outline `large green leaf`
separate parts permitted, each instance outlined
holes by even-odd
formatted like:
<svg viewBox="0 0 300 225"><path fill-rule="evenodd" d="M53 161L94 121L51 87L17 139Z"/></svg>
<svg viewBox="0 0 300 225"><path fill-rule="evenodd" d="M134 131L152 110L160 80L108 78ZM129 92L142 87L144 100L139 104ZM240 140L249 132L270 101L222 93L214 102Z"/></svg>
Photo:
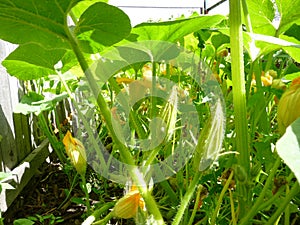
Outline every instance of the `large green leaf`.
<svg viewBox="0 0 300 225"><path fill-rule="evenodd" d="M280 49L284 49L285 51L289 51L289 53L293 53L292 57L296 60L300 57L296 55L300 50L300 42L295 39L292 39L283 35L279 36L282 38L278 38L271 36L259 34L252 34L244 32L244 43L245 47L250 54L252 59L253 60L254 60L258 57L264 55L266 55L272 52ZM254 41L255 45L255 46L251 45L252 41Z"/></svg>
<svg viewBox="0 0 300 225"><path fill-rule="evenodd" d="M73 60L75 56L71 51L70 41L67 32L67 16L73 6L83 0L58 0L54 1L40 0L25 1L21 0L17 0L13 2L6 0L0 0L0 38L13 43L20 44L18 48L6 58L3 64L11 75L23 80L35 79L55 73L54 65L63 58L64 71L77 63ZM75 29L71 28L78 36L83 51L91 53L102 51L104 45L111 45L121 40L125 37L129 35L131 28L130 21L127 15L117 8L102 2L94 3L97 1L83 1L89 4L96 3L91 6L82 14L77 26ZM67 51L69 56L63 57Z"/></svg>
<svg viewBox="0 0 300 225"><path fill-rule="evenodd" d="M157 40L173 42L177 41L184 36L202 29L207 28L215 27L227 18L221 15L215 15L211 16L205 15L207 16L202 16L186 19L182 19L173 21L154 23L143 23L138 25L134 27L129 38L130 41L153 40Z"/></svg>
<svg viewBox="0 0 300 225"><path fill-rule="evenodd" d="M296 24L293 24L284 34L291 37L295 37L296 39L300 41L300 25Z"/></svg>
<svg viewBox="0 0 300 225"><path fill-rule="evenodd" d="M292 47L299 48L300 46L298 43L293 42L289 40L286 40L282 38L278 38L266 35L254 34L253 33L252 37L256 42L257 47L261 48L263 53L266 54L277 49L284 47ZM282 35L281 37L283 37Z"/></svg>
<svg viewBox="0 0 300 225"><path fill-rule="evenodd" d="M3 64L7 69L10 74L22 80L35 79L54 73L54 66L64 54L66 49L70 49L70 47L66 32L66 21L67 15L71 8L82 0L59 0L55 1L41 0L30 0L32 1L16 0L12 1L6 0L0 0L0 38L9 42L21 45L5 59Z"/></svg>
<svg viewBox="0 0 300 225"><path fill-rule="evenodd" d="M273 25L272 22L274 18L275 14L275 10L273 4L271 0L247 0L247 4L250 16L252 27L254 32L257 33L271 35L275 35L276 30Z"/></svg>
<svg viewBox="0 0 300 225"><path fill-rule="evenodd" d="M281 35L280 38L290 42L294 43L299 46L287 46L283 48L295 61L300 62L300 40L295 39L297 38L287 36L285 35Z"/></svg>
<svg viewBox="0 0 300 225"><path fill-rule="evenodd" d="M283 78L286 80L292 81L294 79L298 77L300 77L300 72L293 72L295 73L290 73L285 75Z"/></svg>
<svg viewBox="0 0 300 225"><path fill-rule="evenodd" d="M44 99L44 96L38 94L34 92L29 92L28 94L23 96L20 102L15 106L14 111L16 113L21 113L25 115L32 113L34 113L37 115L44 111L51 110L55 107L56 103L59 102L68 97L68 93L63 93L58 95L54 95L50 98Z"/></svg>
<svg viewBox="0 0 300 225"><path fill-rule="evenodd" d="M0 0L0 38L9 42L18 44L31 43L41 44L46 48L69 48L69 45L67 41L67 37L64 26L66 22L66 18L67 14L72 7L81 0L58 0L54 1L44 0L29 0L31 1L17 0L12 1L8 0Z"/></svg>
<svg viewBox="0 0 300 225"><path fill-rule="evenodd" d="M280 138L276 144L278 154L284 161L294 173L299 183L300 183L300 118L299 118L286 129L286 133Z"/></svg>
<svg viewBox="0 0 300 225"><path fill-rule="evenodd" d="M280 24L278 29L278 33L280 34L289 29L292 25L293 24L300 21L300 0L276 0L277 7L280 14Z"/></svg>
<svg viewBox="0 0 300 225"><path fill-rule="evenodd" d="M73 14L76 18L80 18L80 17L84 11L92 5L97 2L103 2L107 3L109 1L107 0L86 0L79 2L77 5L72 8L72 12Z"/></svg>
<svg viewBox="0 0 300 225"><path fill-rule="evenodd" d="M16 76L19 79L24 80L35 79L55 73L54 66L61 58L64 55L65 51L64 49L46 49L39 45L29 43L31 44L27 44L21 45L6 58L2 63L6 68L9 74Z"/></svg>
<svg viewBox="0 0 300 225"><path fill-rule="evenodd" d="M93 52L97 52L101 51L101 45L108 46L116 43L120 41L129 35L131 30L131 26L129 18L123 11L116 7L106 4L107 3L98 2L93 5L86 10L81 16L79 20L78 24L75 29L75 33L79 40L86 44L82 46L85 51ZM90 45L90 49L86 48Z"/></svg>

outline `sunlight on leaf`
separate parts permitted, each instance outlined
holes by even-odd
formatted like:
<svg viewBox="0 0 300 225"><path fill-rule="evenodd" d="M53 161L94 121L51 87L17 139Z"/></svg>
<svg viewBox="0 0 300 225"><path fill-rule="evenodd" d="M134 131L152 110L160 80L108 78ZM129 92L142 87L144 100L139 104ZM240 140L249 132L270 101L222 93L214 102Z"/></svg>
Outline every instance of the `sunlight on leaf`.
<svg viewBox="0 0 300 225"><path fill-rule="evenodd" d="M277 141L276 145L277 151L279 155L290 168L294 173L299 183L300 183L300 118L299 118L286 129L286 133Z"/></svg>
<svg viewBox="0 0 300 225"><path fill-rule="evenodd" d="M40 45L29 43L31 44L27 44L21 45L14 51L4 60L2 64L6 67L8 73L22 80L26 80L37 79L55 73L54 66L61 58L64 54L66 50L60 49L46 49Z"/></svg>
<svg viewBox="0 0 300 225"><path fill-rule="evenodd" d="M281 34L292 26L292 24L300 21L300 9L299 11L300 5L300 0L292 0L294 1L288 0L276 0L277 7L281 17L280 22L280 24L278 30L279 30L278 33Z"/></svg>
<svg viewBox="0 0 300 225"><path fill-rule="evenodd" d="M273 20L275 15L275 10L273 6L273 4L271 0L263 0L265 1L257 0L247 0L247 4L251 20L252 27L254 32L262 34L275 35L276 30L272 23Z"/></svg>
<svg viewBox="0 0 300 225"><path fill-rule="evenodd" d="M116 43L120 41L124 38L128 36L131 30L131 26L129 18L123 11L116 7L105 3L99 2L93 5L86 10L81 16L75 29L75 33L79 40L85 41L85 47L87 47L87 43L97 42L93 44L96 46L96 43L106 46L109 46ZM89 49L85 48L85 51L90 51L94 52L93 49ZM100 46L97 48L101 48Z"/></svg>
<svg viewBox="0 0 300 225"><path fill-rule="evenodd" d="M0 38L15 44L33 43L40 44L48 48L68 48L70 47L67 41L67 36L64 29L65 20L69 10L81 0L71 0L59 1L59 5L57 1L39 0L26 1L22 0L6 1L2 0L0 3Z"/></svg>
<svg viewBox="0 0 300 225"><path fill-rule="evenodd" d="M107 3L109 1L107 0L87 0L79 2L76 6L72 8L72 13L76 16L74 17L79 18L85 10L91 6L92 5L98 2L103 2Z"/></svg>
<svg viewBox="0 0 300 225"><path fill-rule="evenodd" d="M199 30L206 28L214 27L222 22L227 17L220 15L215 15L211 16L202 16L191 18L165 22L153 23L144 23L140 24L133 28L132 33L128 39L132 41L149 40L157 40L174 42L183 37L193 32L197 29Z"/></svg>

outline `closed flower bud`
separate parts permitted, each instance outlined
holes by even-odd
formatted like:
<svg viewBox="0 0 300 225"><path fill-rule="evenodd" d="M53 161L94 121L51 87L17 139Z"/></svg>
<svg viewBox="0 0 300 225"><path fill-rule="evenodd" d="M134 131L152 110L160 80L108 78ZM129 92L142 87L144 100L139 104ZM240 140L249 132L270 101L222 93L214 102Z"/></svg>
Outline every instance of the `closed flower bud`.
<svg viewBox="0 0 300 225"><path fill-rule="evenodd" d="M274 79L272 83L272 86L271 87L275 89L282 90L286 90L286 86L284 82L280 79Z"/></svg>
<svg viewBox="0 0 300 225"><path fill-rule="evenodd" d="M279 131L282 135L283 134L288 126L296 120L300 115L300 77L295 79L294 79L289 89L284 93L280 99L278 106L278 110L277 114L278 120L278 125Z"/></svg>
<svg viewBox="0 0 300 225"><path fill-rule="evenodd" d="M82 143L77 139L72 137L71 133L68 131L63 140L63 144L65 145L66 152L76 170L80 175L84 176L86 171L87 166L86 161L86 154L85 149Z"/></svg>
<svg viewBox="0 0 300 225"><path fill-rule="evenodd" d="M269 70L268 72L267 70L267 75L269 75L273 77L273 78L277 78L277 72L273 70Z"/></svg>

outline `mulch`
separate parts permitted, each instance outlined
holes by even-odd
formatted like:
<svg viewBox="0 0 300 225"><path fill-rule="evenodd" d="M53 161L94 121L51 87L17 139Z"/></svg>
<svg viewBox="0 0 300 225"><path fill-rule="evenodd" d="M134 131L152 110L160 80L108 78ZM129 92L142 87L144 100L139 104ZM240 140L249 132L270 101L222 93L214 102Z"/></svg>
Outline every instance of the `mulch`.
<svg viewBox="0 0 300 225"><path fill-rule="evenodd" d="M59 217L64 221L57 224L70 224L74 225L81 224L84 219L82 217L85 210L85 205L76 204L68 200L59 209L58 207L63 203L67 196L66 190L70 190L70 183L68 177L61 167L60 163L47 163L45 162L34 177L32 179L23 190L7 211L3 216L5 219L4 223L8 225L13 223L13 221L20 218L37 217L48 217L52 215L52 223L50 217L41 222L36 220L35 224L44 224L42 225L52 224L54 218L59 219ZM80 197L84 196L78 184L73 190L71 195Z"/></svg>

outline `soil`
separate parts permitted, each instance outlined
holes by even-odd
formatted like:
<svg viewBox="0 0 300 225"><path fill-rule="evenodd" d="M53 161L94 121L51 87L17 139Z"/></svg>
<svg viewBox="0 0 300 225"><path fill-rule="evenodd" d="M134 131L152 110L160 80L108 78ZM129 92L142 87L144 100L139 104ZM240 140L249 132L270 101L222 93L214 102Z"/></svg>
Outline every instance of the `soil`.
<svg viewBox="0 0 300 225"><path fill-rule="evenodd" d="M59 162L46 163L45 161L37 173L28 184L3 216L5 219L4 223L8 225L13 223L14 220L21 218L36 217L35 224L41 224L45 225L50 224L70 224L74 225L81 224L83 220L84 211L86 210L84 205L73 203L69 199L63 203L67 196L66 190L70 190L70 183L68 177L62 168ZM85 196L78 185L76 185L72 192L71 197L77 196L80 197ZM59 222L60 218L64 222ZM55 219L58 222L54 222Z"/></svg>

